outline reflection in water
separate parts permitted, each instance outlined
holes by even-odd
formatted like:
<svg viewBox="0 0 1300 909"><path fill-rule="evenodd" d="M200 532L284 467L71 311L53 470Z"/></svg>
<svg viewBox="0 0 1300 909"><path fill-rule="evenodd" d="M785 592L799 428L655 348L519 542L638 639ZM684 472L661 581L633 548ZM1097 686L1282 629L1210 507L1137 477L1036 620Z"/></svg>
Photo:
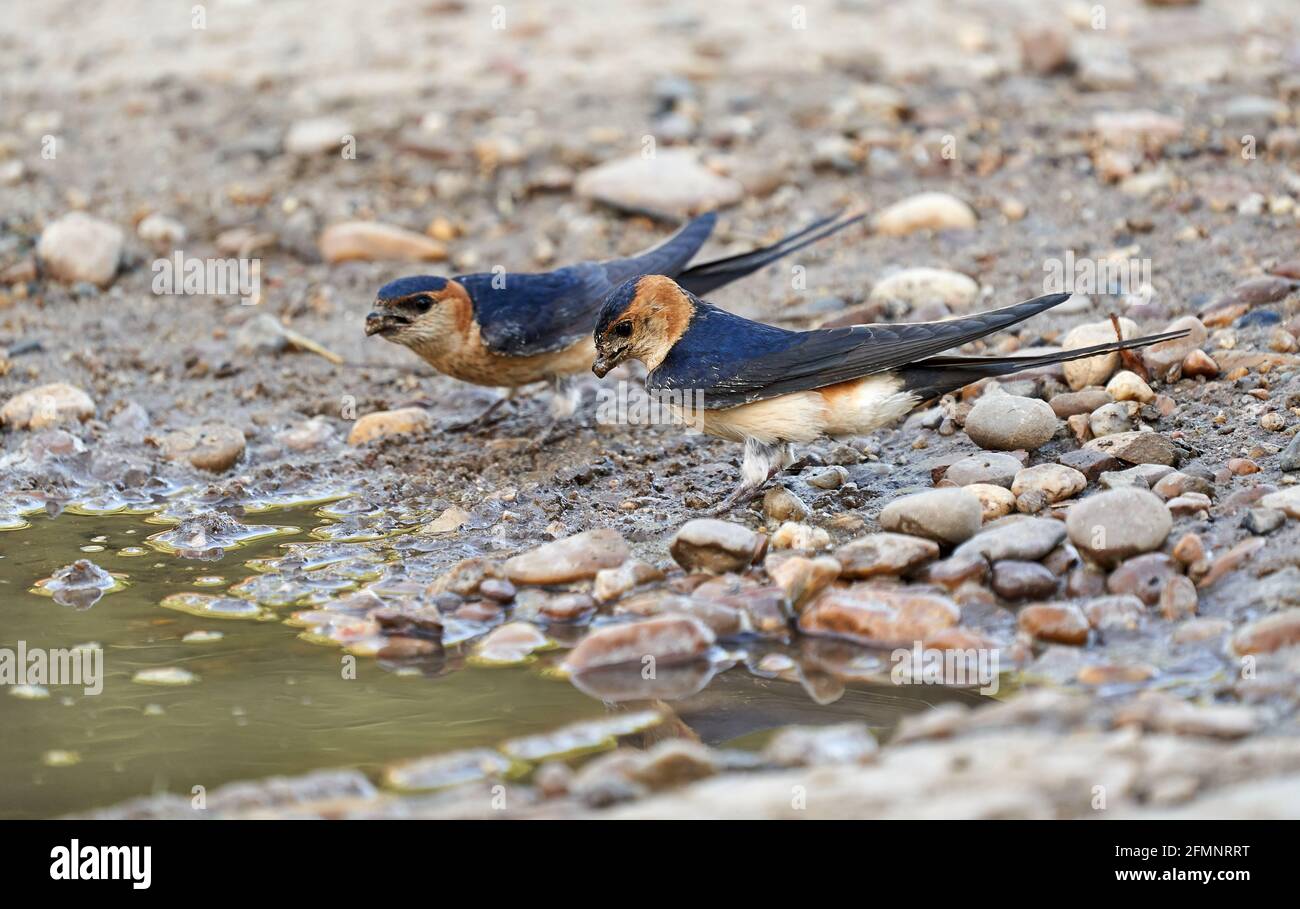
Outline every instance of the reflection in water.
<svg viewBox="0 0 1300 909"><path fill-rule="evenodd" d="M72 686L51 686L45 692L9 687L0 696L0 771L0 817L48 816L87 810L154 792L189 793L230 782L335 767L358 767L378 778L385 763L467 748L493 747L575 722L651 707L675 716L671 727L713 743L757 747L776 726L862 720L885 732L904 715L939 701L976 696L934 687L899 688L875 683L878 659L854 648L809 641L759 663L771 646L755 647L746 664L779 667L780 673L707 664L661 667L655 680L642 679L639 666L628 672L606 670L566 681L554 671L560 652L525 667L477 667L467 660L471 643L450 644L431 653L381 654L379 659L354 659L304 639L304 629L284 622L304 602L338 596L376 577L384 559L409 547L410 536L367 532L340 502L325 509L295 508L259 514L259 523L277 527L275 535L243 540L211 562L140 548L157 542L157 526L138 515L28 515L29 528L0 533L0 647L70 648L94 642L103 647L103 691L94 696ZM61 606L30 588L86 554L124 585L83 610ZM319 571L298 601L272 583L268 570ZM199 679L181 687L138 683L165 670ZM268 594L258 607L241 607L231 592ZM356 538L383 536L383 553L359 549ZM341 517L348 528L325 530Z"/></svg>

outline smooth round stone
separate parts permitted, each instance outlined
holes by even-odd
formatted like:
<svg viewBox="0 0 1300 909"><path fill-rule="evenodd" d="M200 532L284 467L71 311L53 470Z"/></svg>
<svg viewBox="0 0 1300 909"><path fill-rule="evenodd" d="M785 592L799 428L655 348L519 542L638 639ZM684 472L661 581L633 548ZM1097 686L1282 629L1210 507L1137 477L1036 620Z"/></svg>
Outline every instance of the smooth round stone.
<svg viewBox="0 0 1300 909"><path fill-rule="evenodd" d="M428 412L419 407L409 407L391 411L380 411L367 414L357 419L349 433L347 443L354 446L364 445L382 439L397 439L423 433L432 425L432 419Z"/></svg>
<svg viewBox="0 0 1300 909"><path fill-rule="evenodd" d="M1073 497L1084 490L1087 484L1086 477L1079 471L1063 465L1051 463L1045 463L1022 469L1017 474L1011 488L1012 495L1019 496L1031 492L1041 493L1049 504Z"/></svg>
<svg viewBox="0 0 1300 909"><path fill-rule="evenodd" d="M1087 643L1089 628L1088 621L1078 607L1071 604L1058 604L1050 603L1030 605L1020 610L1018 617L1018 627L1036 639L1058 643L1080 646Z"/></svg>
<svg viewBox="0 0 1300 909"><path fill-rule="evenodd" d="M1111 594L1136 596L1147 606L1153 606L1159 601L1162 591L1173 578L1182 576L1177 564L1172 558L1162 553L1149 553L1126 560L1111 573L1107 580L1107 589Z"/></svg>
<svg viewBox="0 0 1300 909"><path fill-rule="evenodd" d="M906 534L884 532L868 535L849 542L835 550L834 557L841 565L841 576L850 579L861 579L882 575L902 575L938 557L940 550L939 545L932 540Z"/></svg>
<svg viewBox="0 0 1300 909"><path fill-rule="evenodd" d="M1078 390L1088 386L1104 386L1120 365L1120 356L1115 351L1064 363L1062 367L1067 383L1072 390ZM1116 332L1110 319L1077 326L1068 332L1062 342L1062 349L1067 351L1117 341ZM1138 326L1133 320L1120 318L1122 338L1127 339L1138 336Z"/></svg>
<svg viewBox="0 0 1300 909"><path fill-rule="evenodd" d="M965 309L973 304L979 293L979 286L972 278L958 272L937 268L919 267L905 269L888 276L874 286L869 296L869 302L904 304L908 309L915 309L925 305L937 303L942 304L953 310Z"/></svg>
<svg viewBox="0 0 1300 909"><path fill-rule="evenodd" d="M978 497L981 503L983 520L986 523L1011 513L1016 507L1017 496L1009 490L1002 486L983 483L976 483L962 487Z"/></svg>
<svg viewBox="0 0 1300 909"><path fill-rule="evenodd" d="M245 450L245 437L241 431L227 424L213 423L183 429L166 434L162 439L163 454L170 460L185 460L196 468L212 472L222 472L234 465Z"/></svg>
<svg viewBox="0 0 1300 909"><path fill-rule="evenodd" d="M1113 566L1130 557L1155 550L1162 546L1172 528L1172 515L1163 501L1150 491L1133 488L1123 488L1093 495L1072 506L1067 516L1066 526L1070 541L1081 551L1103 566Z"/></svg>
<svg viewBox="0 0 1300 909"><path fill-rule="evenodd" d="M1007 451L1020 449L1033 450L1047 443L1055 435L1060 422L1046 401L1003 394L986 394L979 399L967 417L965 427L968 437L982 448Z"/></svg>
<svg viewBox="0 0 1300 909"><path fill-rule="evenodd" d="M329 263L348 261L439 261L447 258L447 248L443 243L416 232L391 225L359 221L338 223L329 226L321 233L318 243L322 258Z"/></svg>
<svg viewBox="0 0 1300 909"><path fill-rule="evenodd" d="M1009 600L1042 599L1052 596L1056 591L1059 578L1048 569L1037 562L1015 561L1000 561L993 566L991 585L998 595Z"/></svg>
<svg viewBox="0 0 1300 909"><path fill-rule="evenodd" d="M502 567L504 574L514 584L542 585L559 584L594 578L600 570L618 567L630 557L630 550L620 534L610 528L598 528L546 544L506 560Z"/></svg>
<svg viewBox="0 0 1300 909"><path fill-rule="evenodd" d="M122 255L124 238L122 230L115 225L81 212L70 212L47 226L42 233L37 248L37 254L47 274L62 282L70 284L85 282L104 288L110 284L117 272Z"/></svg>
<svg viewBox="0 0 1300 909"><path fill-rule="evenodd" d="M993 561L1006 559L1036 561L1050 553L1066 537L1066 528L1063 522L1049 518L1018 517L1002 520L988 527L956 549L953 557L981 556Z"/></svg>
<svg viewBox="0 0 1300 909"><path fill-rule="evenodd" d="M875 230L882 235L901 236L921 230L964 230L976 228L977 218L973 209L965 202L949 194L940 192L925 192L908 197L893 204L880 213L875 220Z"/></svg>
<svg viewBox="0 0 1300 909"><path fill-rule="evenodd" d="M718 573L743 570L760 555L762 540L757 534L742 525L711 518L690 520L679 529L670 546L670 551L675 561L688 571L704 571Z"/></svg>
<svg viewBox="0 0 1300 909"><path fill-rule="evenodd" d="M744 194L744 186L737 180L719 175L702 164L695 151L684 148L660 148L652 158L638 154L607 162L583 172L575 182L574 191L580 197L597 201L618 209L672 219L683 218L700 212L729 206L740 201Z"/></svg>
<svg viewBox="0 0 1300 909"><path fill-rule="evenodd" d="M1106 391L1117 401L1134 401L1145 404L1155 400L1155 393L1145 381L1134 372L1127 370L1122 370L1114 375L1106 385Z"/></svg>
<svg viewBox="0 0 1300 909"><path fill-rule="evenodd" d="M987 484L1009 488L1016 475L1022 468L1022 462L1012 455L995 453L982 453L965 457L949 466L943 477L960 486L967 486L975 484Z"/></svg>
<svg viewBox="0 0 1300 909"><path fill-rule="evenodd" d="M1106 390L1098 388L1087 388L1077 391L1065 392L1053 396L1049 402L1055 414L1062 419L1066 419L1071 416L1089 414L1113 401L1112 397Z"/></svg>
<svg viewBox="0 0 1300 909"><path fill-rule="evenodd" d="M1088 427L1094 437L1098 438L1133 431L1133 420L1138 410L1138 405L1132 401L1118 401L1100 406L1088 416Z"/></svg>
<svg viewBox="0 0 1300 909"><path fill-rule="evenodd" d="M15 429L25 429L36 430L54 426L66 421L82 421L94 415L96 405L87 393L74 386L62 382L43 385L21 392L9 400L0 411L0 423Z"/></svg>
<svg viewBox="0 0 1300 909"><path fill-rule="evenodd" d="M777 485L768 489L763 496L763 505L764 511L768 518L774 522L795 521L802 521L809 517L811 512L807 505L795 494L783 485Z"/></svg>
<svg viewBox="0 0 1300 909"><path fill-rule="evenodd" d="M657 664L666 665L694 660L703 656L715 642L715 636L712 630L697 618L680 615L664 615L618 625L605 626L590 633L569 653L563 665L569 672L578 673L605 667L632 664L643 666L647 657L653 657Z"/></svg>
<svg viewBox="0 0 1300 909"><path fill-rule="evenodd" d="M881 512L878 519L881 527L886 530L928 538L941 543L956 544L967 540L980 529L983 519L983 508L978 497L962 488L943 488L910 495L890 502Z"/></svg>

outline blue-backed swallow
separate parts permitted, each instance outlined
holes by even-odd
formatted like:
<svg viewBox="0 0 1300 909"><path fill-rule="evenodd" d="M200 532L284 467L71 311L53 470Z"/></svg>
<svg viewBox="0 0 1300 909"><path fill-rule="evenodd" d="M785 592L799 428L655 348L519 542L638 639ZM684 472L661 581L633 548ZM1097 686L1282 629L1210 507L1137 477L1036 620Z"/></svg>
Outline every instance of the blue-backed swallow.
<svg viewBox="0 0 1300 909"><path fill-rule="evenodd" d="M365 331L411 349L439 372L479 385L510 388L585 372L593 362L592 332L601 304L611 291L630 278L648 274L672 275L692 292L703 295L861 220L862 214L826 217L778 242L741 254L687 267L714 229L717 215L711 212L696 218L663 243L639 255L600 262L585 262L544 273L481 273L453 277L417 276L399 279L383 286L365 324ZM477 419L482 419L505 399L500 399Z"/></svg>
<svg viewBox="0 0 1300 909"><path fill-rule="evenodd" d="M1141 347L1187 334L1172 332L1040 355L999 357L935 356L1020 322L1063 302L1070 294L1050 294L1004 308L938 322L864 325L793 331L745 319L711 305L667 276L646 276L627 281L607 298L598 316L594 338L597 358L592 370L600 377L626 359L640 360L648 370L646 386L703 433L745 443L740 486L719 510L750 499L792 458L791 443L807 443L819 438L860 435L895 423L920 405L981 379L1115 351Z"/></svg>

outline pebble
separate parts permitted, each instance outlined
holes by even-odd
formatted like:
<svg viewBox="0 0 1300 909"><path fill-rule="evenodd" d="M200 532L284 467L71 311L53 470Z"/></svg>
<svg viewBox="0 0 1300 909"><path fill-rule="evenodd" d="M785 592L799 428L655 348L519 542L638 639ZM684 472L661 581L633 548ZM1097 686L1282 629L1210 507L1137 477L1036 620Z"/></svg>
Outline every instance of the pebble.
<svg viewBox="0 0 1300 909"><path fill-rule="evenodd" d="M1077 391L1086 387L1105 385L1120 364L1119 353L1112 352L1065 363L1061 366L1070 389ZM1061 344L1063 350L1072 350L1115 341L1116 337L1115 328L1109 320L1078 325L1067 333ZM1126 339L1138 336L1138 325L1130 319L1120 318L1121 334Z"/></svg>
<svg viewBox="0 0 1300 909"><path fill-rule="evenodd" d="M1286 419L1282 414L1275 412L1269 412L1262 415L1259 420L1259 425L1267 431L1274 432L1278 432L1283 431L1286 427Z"/></svg>
<svg viewBox="0 0 1300 909"><path fill-rule="evenodd" d="M1103 405L1088 416L1088 431L1094 438L1098 438L1133 431L1133 420L1139 410L1135 401L1124 401Z"/></svg>
<svg viewBox="0 0 1300 909"><path fill-rule="evenodd" d="M965 432L981 448L1007 451L1020 449L1033 450L1049 442L1059 427L1059 420L1046 401L1003 394L985 394L976 403L965 420Z"/></svg>
<svg viewBox="0 0 1300 909"><path fill-rule="evenodd" d="M629 559L617 567L602 569L596 573L592 594L595 599L602 603L613 602L639 585L663 579L663 572L656 567L637 559Z"/></svg>
<svg viewBox="0 0 1300 909"><path fill-rule="evenodd" d="M775 549L813 551L830 547L830 538L828 532L822 528L798 522L783 522L771 536L770 545Z"/></svg>
<svg viewBox="0 0 1300 909"><path fill-rule="evenodd" d="M188 685L198 681L198 676L187 670L177 667L162 667L152 669L140 670L134 673L132 681L139 684L166 686L179 686Z"/></svg>
<svg viewBox="0 0 1300 909"><path fill-rule="evenodd" d="M1106 489L1115 489L1135 487L1141 489L1149 489L1158 484L1159 480L1173 472L1173 468L1165 465L1153 464L1141 464L1126 469L1110 471L1102 474L1099 479L1099 484Z"/></svg>
<svg viewBox="0 0 1300 909"><path fill-rule="evenodd" d="M1255 508L1248 511L1243 521L1243 526L1252 533L1263 536L1275 531L1285 523L1286 519L1285 513L1279 510L1270 508Z"/></svg>
<svg viewBox="0 0 1300 909"><path fill-rule="evenodd" d="M425 433L432 425L434 421L428 412L418 406L389 411L379 411L363 415L354 422L347 439L348 444L354 446L366 445L377 440L396 439Z"/></svg>
<svg viewBox="0 0 1300 909"><path fill-rule="evenodd" d="M1285 472L1293 472L1300 471L1300 433L1296 433L1279 456L1279 468Z"/></svg>
<svg viewBox="0 0 1300 909"><path fill-rule="evenodd" d="M721 176L703 165L694 151L683 148L660 148L653 157L645 157L639 154L604 163L581 173L575 183L575 192L579 197L599 202L620 210L673 220L685 218L705 211L727 207L740 201L744 194L743 185L735 179Z"/></svg>
<svg viewBox="0 0 1300 909"><path fill-rule="evenodd" d="M991 586L1000 597L1009 600L1042 599L1055 595L1059 578L1047 568L1036 562L1006 560L995 563L992 571Z"/></svg>
<svg viewBox="0 0 1300 909"><path fill-rule="evenodd" d="M1090 626L1082 611L1072 604L1033 604L1020 610L1016 623L1020 630L1039 640L1078 646L1086 645Z"/></svg>
<svg viewBox="0 0 1300 909"><path fill-rule="evenodd" d="M1199 599L1196 587L1192 580L1181 574L1170 577L1161 591L1158 602L1161 615L1168 620L1181 620L1196 614Z"/></svg>
<svg viewBox="0 0 1300 909"><path fill-rule="evenodd" d="M1239 655L1270 653L1288 647L1300 644L1300 608L1292 608L1265 617L1246 625L1232 637L1232 650Z"/></svg>
<svg viewBox="0 0 1300 909"><path fill-rule="evenodd" d="M977 496L980 500L982 512L982 520L986 523L1006 515L1016 509L1017 497L1009 490L1002 486L983 483L969 484L963 488Z"/></svg>
<svg viewBox="0 0 1300 909"><path fill-rule="evenodd" d="M690 520L678 530L670 546L673 559L686 570L719 573L743 570L762 556L766 539L741 525L710 518Z"/></svg>
<svg viewBox="0 0 1300 909"><path fill-rule="evenodd" d="M883 279L873 287L868 299L871 303L902 304L910 311L927 305L940 304L952 310L960 310L971 306L978 296L979 286L972 278L958 272L937 268L920 267L904 269Z"/></svg>
<svg viewBox="0 0 1300 909"><path fill-rule="evenodd" d="M318 241L322 258L329 263L357 260L364 261L439 261L447 259L448 253L445 244L419 233L395 226L371 222L353 221L330 225L322 232Z"/></svg>
<svg viewBox="0 0 1300 909"><path fill-rule="evenodd" d="M1292 486L1292 487L1265 495L1259 501L1261 507L1280 510L1292 519L1300 519L1300 486Z"/></svg>
<svg viewBox="0 0 1300 909"><path fill-rule="evenodd" d="M881 532L867 535L854 540L835 550L834 557L841 567L840 575L847 579L862 579L883 575L904 575L939 557L940 547L933 540L902 533Z"/></svg>
<svg viewBox="0 0 1300 909"><path fill-rule="evenodd" d="M1120 564L1107 578L1107 589L1111 594L1136 596L1147 606L1154 606L1159 600L1162 592L1170 580L1181 575L1178 564L1169 556L1162 553L1150 553L1129 559Z"/></svg>
<svg viewBox="0 0 1300 909"><path fill-rule="evenodd" d="M804 521L811 513L807 505L795 494L783 485L778 484L768 489L763 496L763 509L768 518L774 522L795 521Z"/></svg>
<svg viewBox="0 0 1300 909"><path fill-rule="evenodd" d="M1046 23L1025 26L1017 30L1016 35L1019 46L1021 62L1026 71L1037 76L1048 76L1070 70L1074 64L1071 54L1071 44L1069 31L1061 26Z"/></svg>
<svg viewBox="0 0 1300 909"><path fill-rule="evenodd" d="M1151 486L1151 490L1164 499L1168 500L1191 493L1195 493L1207 496L1211 495L1215 490L1214 483L1202 477L1186 474L1179 471L1171 471L1163 475Z"/></svg>
<svg viewBox="0 0 1300 909"><path fill-rule="evenodd" d="M1182 374L1186 377L1203 377L1210 379L1217 377L1220 373L1220 369L1216 361L1203 351L1197 349L1188 353L1182 361Z"/></svg>
<svg viewBox="0 0 1300 909"><path fill-rule="evenodd" d="M880 747L865 723L850 722L835 725L808 727L786 727L778 731L763 749L762 756L768 763L782 767L810 767L840 764L864 764L873 760Z"/></svg>
<svg viewBox="0 0 1300 909"><path fill-rule="evenodd" d="M81 212L71 212L48 225L41 234L37 247L37 254L46 273L57 280L70 284L85 282L104 288L111 284L117 272L122 256L124 237L121 229L115 225Z"/></svg>
<svg viewBox="0 0 1300 909"><path fill-rule="evenodd" d="M880 213L875 219L874 226L877 233L892 236L901 236L921 230L961 230L974 229L977 224L976 214L967 203L949 194L940 192L927 192L911 196L893 204Z"/></svg>
<svg viewBox="0 0 1300 909"><path fill-rule="evenodd" d="M1099 408L1111 403L1113 399L1107 390L1099 388L1085 388L1077 391L1065 392L1055 395L1050 399L1049 404L1058 418L1066 419L1072 416L1090 414Z"/></svg>
<svg viewBox="0 0 1300 909"><path fill-rule="evenodd" d="M178 221L160 213L155 212L148 215L139 222L136 229L138 237L152 248L159 251L174 249L186 239L187 233L186 228Z"/></svg>
<svg viewBox="0 0 1300 909"><path fill-rule="evenodd" d="M1163 435L1155 432L1132 431L1113 434L1087 442L1085 447L1104 453L1130 464L1154 464L1172 467L1178 464L1182 456L1182 451L1176 444Z"/></svg>
<svg viewBox="0 0 1300 909"><path fill-rule="evenodd" d="M501 568L507 579L518 585L538 585L561 584L593 578L603 569L617 568L632 556L627 544L617 531L607 528L599 528L547 543L505 561Z"/></svg>
<svg viewBox="0 0 1300 909"><path fill-rule="evenodd" d="M1172 527L1172 517L1166 504L1151 492L1134 488L1102 492L1082 500L1070 508L1066 522L1069 539L1081 551L1103 566L1113 566L1130 557L1157 549L1163 545Z"/></svg>
<svg viewBox="0 0 1300 909"><path fill-rule="evenodd" d="M1186 316L1173 321L1166 327L1165 331L1189 330L1189 335L1184 338L1163 341L1141 349L1139 353L1144 365L1152 376L1162 379L1169 375L1172 369L1184 363L1187 357L1200 349L1206 342L1208 334L1205 326L1196 316Z"/></svg>
<svg viewBox="0 0 1300 909"><path fill-rule="evenodd" d="M1135 596L1125 595L1113 595L1093 598L1083 605L1083 611L1091 627L1100 631L1134 631L1140 627L1145 611L1145 604Z"/></svg>
<svg viewBox="0 0 1300 909"><path fill-rule="evenodd" d="M980 529L983 518L983 508L979 498L965 489L957 488L942 488L909 495L890 502L879 514L879 524L885 530L928 538L940 543L957 544L969 539Z"/></svg>
<svg viewBox="0 0 1300 909"><path fill-rule="evenodd" d="M769 577L782 591L787 601L796 611L841 576L842 566L840 559L825 556L814 558L806 558L802 556L791 556L767 569Z"/></svg>
<svg viewBox="0 0 1300 909"><path fill-rule="evenodd" d="M959 486L968 486L976 484L986 484L1009 488L1023 465L1019 459L1011 455L995 453L982 453L964 457L949 466L943 476Z"/></svg>
<svg viewBox="0 0 1300 909"><path fill-rule="evenodd" d="M214 473L226 471L237 462L245 450L246 441L242 431L227 424L210 423L169 432L158 440L166 459L186 461L196 468Z"/></svg>
<svg viewBox="0 0 1300 909"><path fill-rule="evenodd" d="M1083 474L1089 482L1097 481L1103 474L1109 471L1119 471L1123 464L1117 459L1103 452L1086 448L1082 448L1074 451L1064 453L1058 459L1058 463L1076 470Z"/></svg>
<svg viewBox="0 0 1300 909"><path fill-rule="evenodd" d="M1134 372L1127 370L1122 370L1114 375L1106 385L1106 391L1117 401L1135 401L1143 404L1153 402L1156 396L1154 392L1146 382Z"/></svg>
<svg viewBox="0 0 1300 909"><path fill-rule="evenodd" d="M666 665L691 661L703 657L714 644L715 638L713 631L697 618L677 615L664 615L622 624L605 626L589 633L567 656L563 666L571 673L580 673L606 667L629 664L650 665L648 658L652 657L655 664Z"/></svg>
<svg viewBox="0 0 1300 909"><path fill-rule="evenodd" d="M539 628L527 622L514 621L492 630L475 648L474 661L481 665L519 665L530 661L535 653L550 646L551 641Z"/></svg>
<svg viewBox="0 0 1300 909"><path fill-rule="evenodd" d="M0 411L0 422L12 429L38 430L71 421L84 421L95 414L95 403L85 391L66 383L51 383L26 390L12 397Z"/></svg>
<svg viewBox="0 0 1300 909"><path fill-rule="evenodd" d="M838 637L877 647L910 647L917 641L922 641L939 631L956 625L960 618L960 608L951 600L940 595L857 586L826 591L808 605L799 617L799 627L805 634Z"/></svg>
<svg viewBox="0 0 1300 909"><path fill-rule="evenodd" d="M500 778L506 775L514 765L510 758L493 749L477 748L402 761L386 767L381 778L385 787L402 792L416 792L433 791L476 781Z"/></svg>
<svg viewBox="0 0 1300 909"><path fill-rule="evenodd" d="M957 548L953 554L953 559L971 556L982 556L994 562L1004 560L1038 561L1052 551L1067 536L1064 522L1048 518L1023 517L1006 519L990 526Z"/></svg>
<svg viewBox="0 0 1300 909"><path fill-rule="evenodd" d="M849 477L847 470L839 466L828 466L811 471L807 479L807 483L814 488L829 490L841 487L848 481Z"/></svg>
<svg viewBox="0 0 1300 909"><path fill-rule="evenodd" d="M305 452L320 450L332 444L336 437L335 429L327 419L317 416L298 423L275 436L277 443L290 451Z"/></svg>
<svg viewBox="0 0 1300 909"><path fill-rule="evenodd" d="M285 134L284 145L285 151L292 155L305 156L314 156L329 152L342 153L344 137L354 134L354 130L348 121L335 117L319 117L300 120L293 123Z"/></svg>
<svg viewBox="0 0 1300 909"><path fill-rule="evenodd" d="M1023 469L1017 473L1010 492L1017 497L1029 492L1041 492L1049 504L1073 497L1087 487L1087 478L1078 470L1059 464L1045 463Z"/></svg>
<svg viewBox="0 0 1300 909"><path fill-rule="evenodd" d="M1154 152L1161 150L1168 143L1181 137L1184 129L1183 119L1148 110L1138 109L1126 111L1102 111L1095 114L1092 122L1093 130L1105 145L1123 150L1142 150Z"/></svg>

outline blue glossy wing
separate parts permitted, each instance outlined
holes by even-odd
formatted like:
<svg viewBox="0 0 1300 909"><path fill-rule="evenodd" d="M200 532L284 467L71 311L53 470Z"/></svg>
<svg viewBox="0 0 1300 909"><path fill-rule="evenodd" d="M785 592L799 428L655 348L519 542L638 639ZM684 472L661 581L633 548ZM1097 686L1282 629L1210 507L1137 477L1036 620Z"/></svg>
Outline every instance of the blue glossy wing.
<svg viewBox="0 0 1300 909"><path fill-rule="evenodd" d="M648 274L676 275L683 271L713 230L717 217L711 212L693 220L675 235L647 252L635 256L600 262L586 262L544 273L527 274L505 273L497 274L485 273L457 277L470 295L483 340L492 351L509 356L526 356L560 350L591 334L603 299L615 288L630 278Z"/></svg>

